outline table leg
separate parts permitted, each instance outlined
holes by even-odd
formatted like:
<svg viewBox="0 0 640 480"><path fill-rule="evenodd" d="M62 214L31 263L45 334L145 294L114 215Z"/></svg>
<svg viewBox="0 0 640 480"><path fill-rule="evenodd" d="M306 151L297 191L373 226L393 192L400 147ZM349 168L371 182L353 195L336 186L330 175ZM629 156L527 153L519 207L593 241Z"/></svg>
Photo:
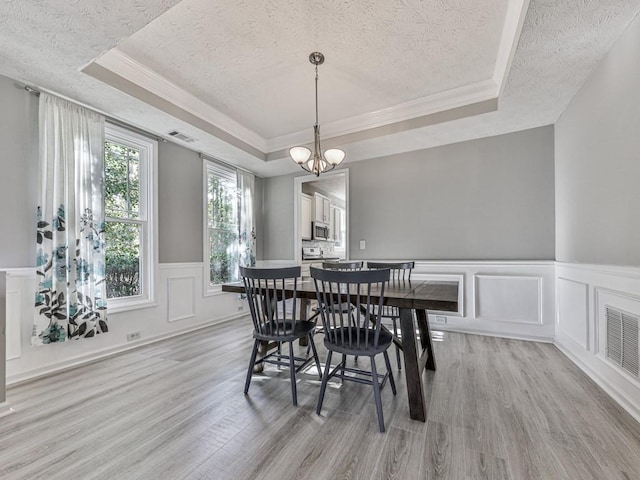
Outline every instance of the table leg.
<svg viewBox="0 0 640 480"><path fill-rule="evenodd" d="M300 298L300 310L299 319L303 321L308 319L308 312L310 301L306 298ZM308 337L303 337L299 339L299 346L308 346Z"/></svg>
<svg viewBox="0 0 640 480"><path fill-rule="evenodd" d="M436 371L436 364L430 331L427 314L424 309L419 309L415 311L420 334L422 349L426 349L428 353L428 358L426 362L426 369Z"/></svg>
<svg viewBox="0 0 640 480"><path fill-rule="evenodd" d="M258 354L256 358L258 359L262 358L266 356L268 351L268 342L260 342L258 349ZM264 369L264 363L260 363L253 366L253 373L262 373Z"/></svg>
<svg viewBox="0 0 640 480"><path fill-rule="evenodd" d="M408 308L400 308L400 326L402 334L402 344L404 356L405 368L404 368L407 387L410 414L410 418L424 422L426 421L426 412L425 401L417 351L415 330L412 313L412 310Z"/></svg>

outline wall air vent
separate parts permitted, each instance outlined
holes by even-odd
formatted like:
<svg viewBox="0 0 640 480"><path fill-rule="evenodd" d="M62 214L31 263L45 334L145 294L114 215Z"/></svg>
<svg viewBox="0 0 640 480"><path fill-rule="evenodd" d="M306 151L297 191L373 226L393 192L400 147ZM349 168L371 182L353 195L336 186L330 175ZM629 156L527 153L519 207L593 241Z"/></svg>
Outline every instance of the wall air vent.
<svg viewBox="0 0 640 480"><path fill-rule="evenodd" d="M639 379L640 352L639 345L639 317L606 305L606 358L620 367L628 373Z"/></svg>
<svg viewBox="0 0 640 480"><path fill-rule="evenodd" d="M188 143L193 143L197 141L195 138L189 136L178 131L175 130L170 132L169 131L168 135L185 142Z"/></svg>

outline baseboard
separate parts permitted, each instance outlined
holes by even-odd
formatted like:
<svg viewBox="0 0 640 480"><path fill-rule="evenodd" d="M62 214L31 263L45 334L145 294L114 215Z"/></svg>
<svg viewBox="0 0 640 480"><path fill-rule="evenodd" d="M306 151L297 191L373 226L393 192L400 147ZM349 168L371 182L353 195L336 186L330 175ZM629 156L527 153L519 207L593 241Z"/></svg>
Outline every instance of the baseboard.
<svg viewBox="0 0 640 480"><path fill-rule="evenodd" d="M553 343L557 348L601 388L617 403L638 422L640 422L640 407L631 401L604 378L592 369L569 349L566 347L556 339Z"/></svg>
<svg viewBox="0 0 640 480"><path fill-rule="evenodd" d="M173 331L149 337L142 340L112 347L104 350L72 359L42 368L32 370L16 375L8 376L6 382L7 386L20 384L32 381L46 376L93 363L139 347L193 332L202 329L237 319L247 315L246 311L240 313L206 321ZM0 417L2 414L2 404L0 404Z"/></svg>
<svg viewBox="0 0 640 480"><path fill-rule="evenodd" d="M469 329L453 327L448 325L430 322L429 325L431 331L444 331L448 332L470 334L503 338L527 341L532 341L544 343L554 343L554 339L551 337L530 335L514 334L507 334L490 331L475 329Z"/></svg>
<svg viewBox="0 0 640 480"><path fill-rule="evenodd" d="M14 412L14 410L13 410L8 402L3 402L1 403L0 404L0 417L2 417L10 414Z"/></svg>

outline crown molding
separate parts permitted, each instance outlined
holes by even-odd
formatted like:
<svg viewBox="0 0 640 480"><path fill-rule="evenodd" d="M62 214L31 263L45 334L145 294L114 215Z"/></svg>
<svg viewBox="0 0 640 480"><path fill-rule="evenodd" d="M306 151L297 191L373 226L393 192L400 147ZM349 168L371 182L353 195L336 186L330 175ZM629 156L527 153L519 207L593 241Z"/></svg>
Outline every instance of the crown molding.
<svg viewBox="0 0 640 480"><path fill-rule="evenodd" d="M369 129L380 127L469 105L492 99L497 98L498 87L492 78L484 81L471 84L400 104L384 109L379 110L321 125L323 139L346 135ZM310 143L311 139L310 133L311 125L307 129L289 134L273 138L268 140L268 152L272 152L298 144Z"/></svg>
<svg viewBox="0 0 640 480"><path fill-rule="evenodd" d="M210 105L169 81L153 70L122 52L118 48L114 48L95 60L94 63L130 81L190 113L198 117L259 150L265 152L267 147L266 140L261 136L232 119Z"/></svg>
<svg viewBox="0 0 640 480"><path fill-rule="evenodd" d="M511 66L520 37L530 0L511 0L508 5L494 70L493 79L498 88L497 95L500 96L506 83L506 79Z"/></svg>

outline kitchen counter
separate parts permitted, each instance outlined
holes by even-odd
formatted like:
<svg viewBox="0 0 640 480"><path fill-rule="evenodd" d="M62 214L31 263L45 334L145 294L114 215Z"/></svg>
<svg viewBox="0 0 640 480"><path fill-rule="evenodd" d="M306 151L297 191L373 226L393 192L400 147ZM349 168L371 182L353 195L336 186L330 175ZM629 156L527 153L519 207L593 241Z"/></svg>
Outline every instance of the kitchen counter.
<svg viewBox="0 0 640 480"><path fill-rule="evenodd" d="M318 257L311 259L303 259L302 262L304 264L317 263L327 261L336 261L343 260L345 259L337 256L327 256L325 257Z"/></svg>

